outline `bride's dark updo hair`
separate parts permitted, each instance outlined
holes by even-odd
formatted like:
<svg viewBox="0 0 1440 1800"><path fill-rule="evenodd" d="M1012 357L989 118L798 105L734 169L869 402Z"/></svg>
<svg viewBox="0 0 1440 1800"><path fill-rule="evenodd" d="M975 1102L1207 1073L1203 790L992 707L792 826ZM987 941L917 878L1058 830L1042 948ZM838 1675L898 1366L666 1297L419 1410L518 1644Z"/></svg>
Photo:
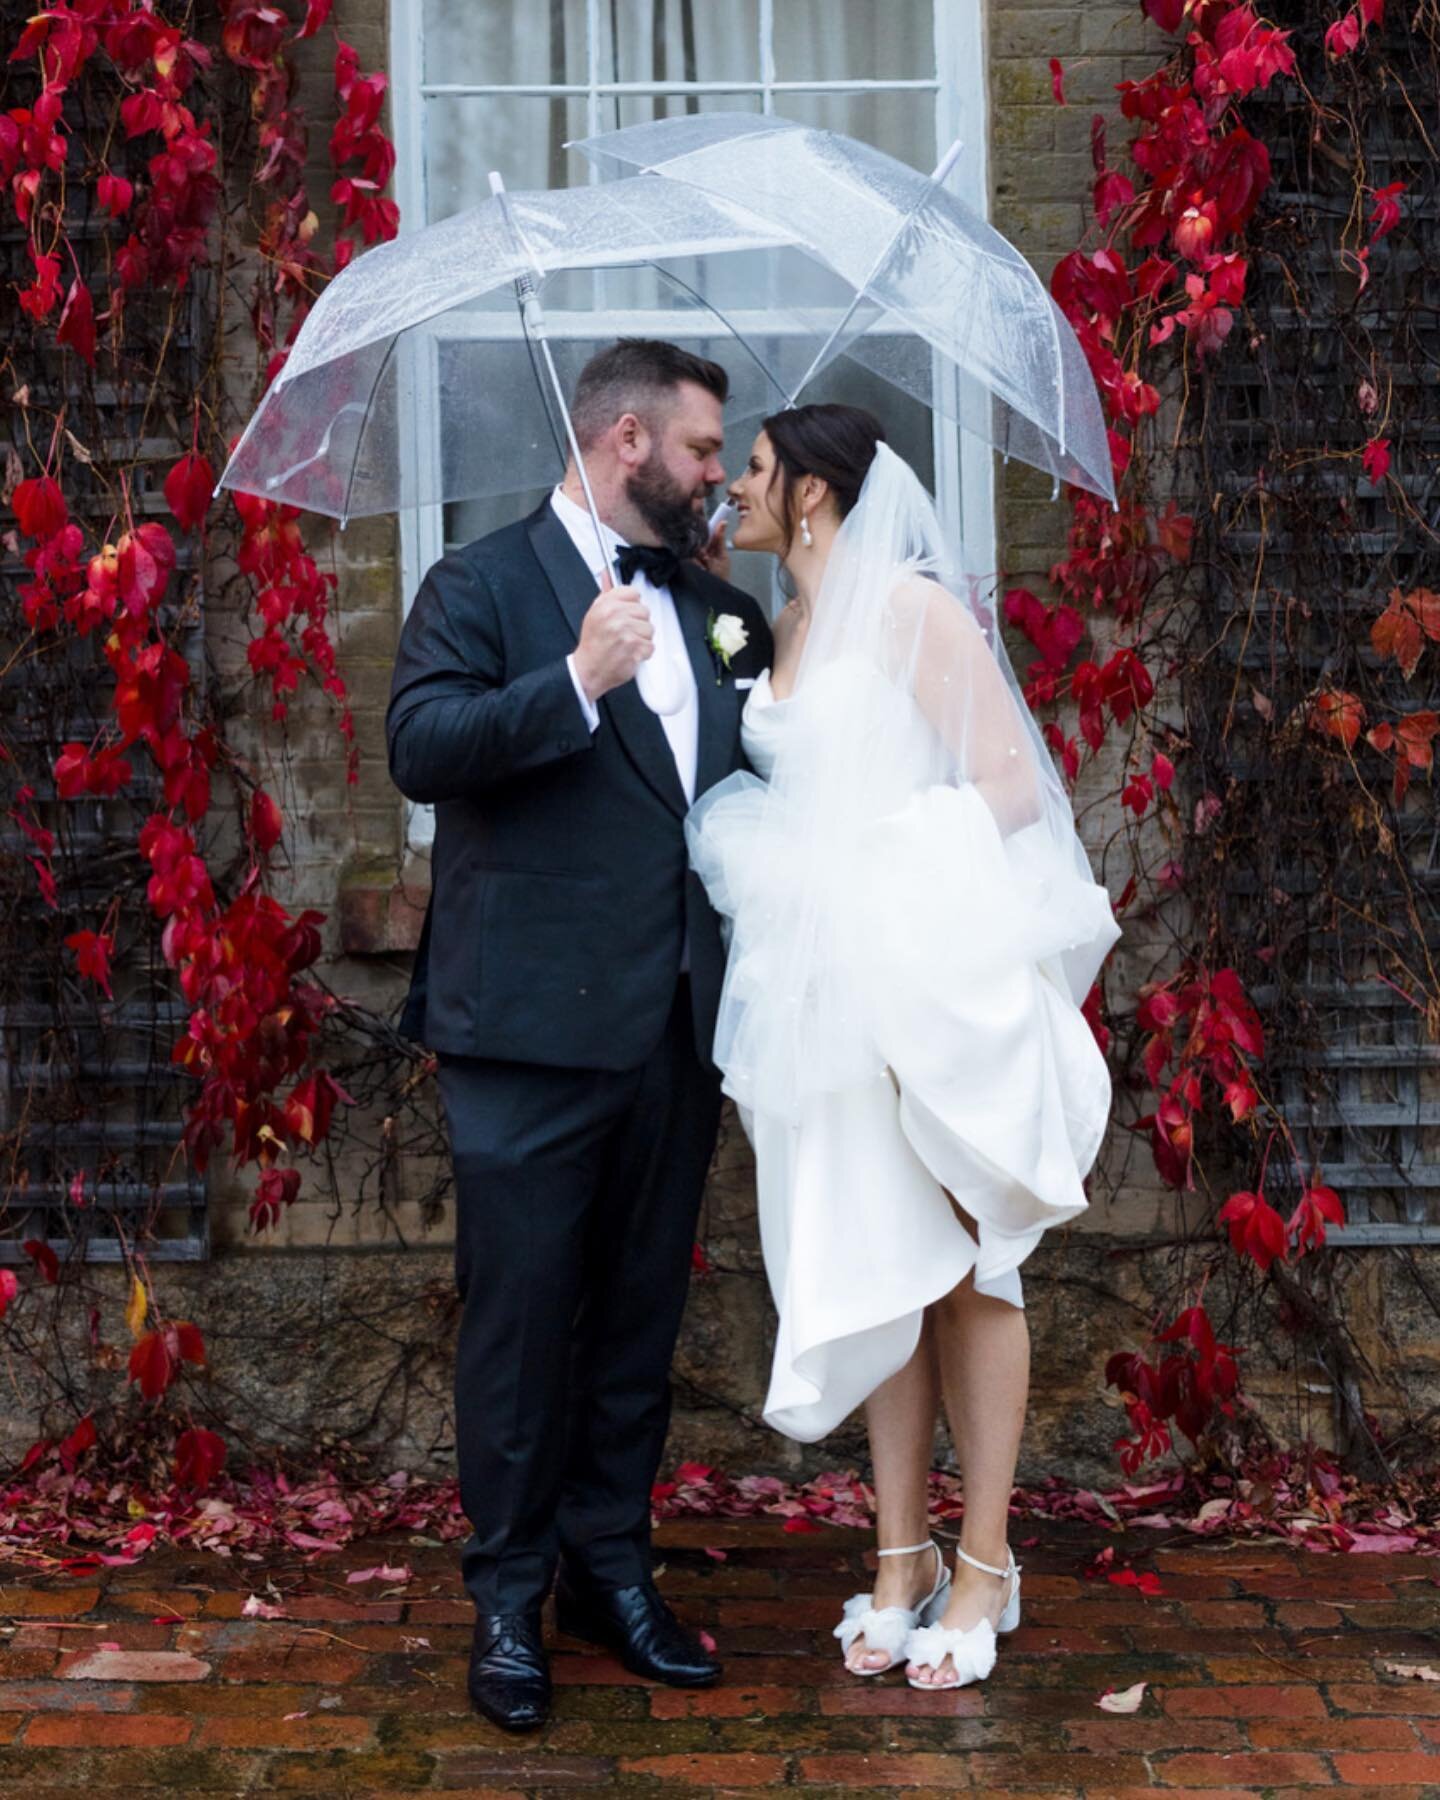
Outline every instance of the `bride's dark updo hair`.
<svg viewBox="0 0 1440 1800"><path fill-rule="evenodd" d="M842 521L854 507L879 442L886 440L881 422L866 409L837 403L793 407L764 419L762 426L776 454L776 474L782 481L780 512L787 522L787 552L796 526L790 493L795 482L810 473L827 482Z"/></svg>

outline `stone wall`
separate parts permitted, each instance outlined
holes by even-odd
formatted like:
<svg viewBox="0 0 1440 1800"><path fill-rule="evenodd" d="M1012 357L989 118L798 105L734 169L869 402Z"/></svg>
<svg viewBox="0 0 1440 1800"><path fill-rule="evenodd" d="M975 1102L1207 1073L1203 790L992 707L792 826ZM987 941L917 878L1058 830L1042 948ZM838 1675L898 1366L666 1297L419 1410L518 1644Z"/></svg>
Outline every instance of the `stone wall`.
<svg viewBox="0 0 1440 1800"><path fill-rule="evenodd" d="M337 1167L338 1207L316 1182L262 1244L245 1234L246 1192L218 1172L213 1181L215 1257L209 1268L163 1271L167 1311L205 1320L225 1401L252 1422L257 1437L302 1443L330 1434L371 1444L394 1463L440 1468L448 1459L449 1215L424 1205L437 1171L428 1161L401 1159L381 1206L370 1187L380 1119L371 1117ZM325 978L337 990L386 1012L398 1008L426 888L426 864L404 861L402 808L386 777L382 718L401 606L394 524L375 520L316 537L339 575L338 620L362 753L359 787L346 789L343 754L328 707L310 699L294 708L290 763L275 791L289 796L293 871L286 899L327 912ZM1143 1341L1168 1265L1177 1201L1158 1186L1143 1140L1122 1127L1137 1114L1136 1096L1123 1094L1086 1218L1045 1244L1025 1270L1035 1347L1035 1389L1023 1469L1092 1478L1114 1467L1110 1445L1125 1421L1102 1376L1108 1353ZM1091 175L1089 121L1097 108L1115 120L1114 83L1154 67L1152 41L1135 4L995 0L990 18L994 222L1048 275L1057 257L1079 242ZM752 1168L741 1132L728 1115L706 1205L704 1234L716 1272L695 1282L681 1346L672 1453L736 1466L804 1472L864 1454L857 1425L806 1451L753 1424L765 1388L772 1323L755 1228ZM1338 1276L1356 1297L1352 1317L1360 1348L1387 1374L1375 1398L1395 1409L1440 1401L1440 1337L1401 1256L1351 1253ZM1016 467L1006 472L1001 495L1001 565L1009 582L1039 584L1063 545L1065 515L1041 480ZM1327 1435L1330 1400L1286 1364L1265 1368L1263 1346L1277 1335L1258 1320L1261 1353L1251 1369L1252 1391L1284 1435ZM329 47L308 45L303 93L313 109L311 191L328 194ZM368 68L384 67L386 22L382 0L338 0L334 21ZM1143 927L1131 930L1117 954L1118 989L1134 991L1159 951ZM212 639L222 666L244 652L224 617L213 618ZM1117 820L1102 808L1088 814L1086 833L1098 855ZM1047 62L1064 59L1068 107L1054 105ZM257 729L256 755L271 755Z"/></svg>

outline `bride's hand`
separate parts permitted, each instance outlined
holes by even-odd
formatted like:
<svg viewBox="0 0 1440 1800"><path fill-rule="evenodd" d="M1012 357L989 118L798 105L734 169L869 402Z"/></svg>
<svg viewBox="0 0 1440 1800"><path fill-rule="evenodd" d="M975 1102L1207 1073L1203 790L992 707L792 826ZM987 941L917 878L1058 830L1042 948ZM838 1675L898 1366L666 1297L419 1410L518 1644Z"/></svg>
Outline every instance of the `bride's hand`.
<svg viewBox="0 0 1440 1800"><path fill-rule="evenodd" d="M706 571L722 580L729 581L731 570L730 550L726 538L727 523L721 522L714 530L703 549L697 552L695 559Z"/></svg>

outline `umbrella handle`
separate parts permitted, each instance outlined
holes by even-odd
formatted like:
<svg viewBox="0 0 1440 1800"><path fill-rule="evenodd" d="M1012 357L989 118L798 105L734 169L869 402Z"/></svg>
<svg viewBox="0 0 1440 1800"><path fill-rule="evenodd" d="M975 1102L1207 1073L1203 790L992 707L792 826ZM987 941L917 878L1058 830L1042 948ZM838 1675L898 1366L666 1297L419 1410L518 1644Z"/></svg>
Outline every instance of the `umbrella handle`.
<svg viewBox="0 0 1440 1800"><path fill-rule="evenodd" d="M639 665L633 679L642 700L650 711L663 718L681 710L687 698L685 685L679 671L668 661L661 661L653 656ZM608 562L602 569L599 579L601 593L612 591L617 584Z"/></svg>

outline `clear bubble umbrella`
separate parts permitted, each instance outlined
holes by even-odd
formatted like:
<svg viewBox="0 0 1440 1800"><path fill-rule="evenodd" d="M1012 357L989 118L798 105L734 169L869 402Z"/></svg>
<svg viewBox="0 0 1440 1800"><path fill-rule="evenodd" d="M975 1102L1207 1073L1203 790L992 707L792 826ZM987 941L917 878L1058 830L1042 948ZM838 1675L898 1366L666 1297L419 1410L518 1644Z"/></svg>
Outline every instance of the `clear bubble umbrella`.
<svg viewBox="0 0 1440 1800"><path fill-rule="evenodd" d="M794 399L831 361L846 356L942 412L1003 453L1113 501L1113 473L1105 423L1094 381L1073 331L1020 251L944 187L945 163L930 177L853 138L778 118L736 113L706 113L641 124L583 140L578 145L603 171L686 189L703 199L731 198L838 275L854 292L788 399Z"/></svg>
<svg viewBox="0 0 1440 1800"><path fill-rule="evenodd" d="M813 264L786 236L730 202L639 179L557 192L494 194L480 206L370 250L342 271L321 294L228 462L218 485L344 520L441 502L519 492L555 481L567 450L563 398L590 352L618 334L670 337L724 361L732 380L729 420L753 419L778 406L824 339L823 317L838 303L839 280L813 320L793 306L739 331L725 314L725 298L792 290L787 259ZM558 386L547 379L536 327L549 345ZM440 426L416 413L427 405L440 405ZM817 273L811 266L798 285L813 287Z"/></svg>
<svg viewBox="0 0 1440 1800"><path fill-rule="evenodd" d="M779 407L822 350L832 316L851 298L846 284L787 237L728 200L645 179L621 180L575 190L509 194L498 174L483 205L369 251L332 280L310 311L283 366L237 444L218 485L341 519L532 490L556 481L574 457L603 557L606 545L566 402L585 360L618 334L667 338L723 362L732 382L725 427L743 443L761 417ZM636 682L652 711L671 713L684 701L684 689L657 661L642 665Z"/></svg>
<svg viewBox="0 0 1440 1800"><path fill-rule="evenodd" d="M660 122L589 139L583 148L617 178L579 189L507 195L497 177L482 205L366 252L325 288L230 459L218 485L341 519L532 490L557 480L572 452L590 499L565 400L585 359L617 334L671 338L725 363L732 381L726 431L741 441L761 416L797 399L840 357L860 364L1005 452L1113 499L1108 443L1093 381L1072 332L1021 255L943 189L943 168L929 178L854 140L777 120L714 113ZM641 690L656 711L672 710L655 670L642 671Z"/></svg>

